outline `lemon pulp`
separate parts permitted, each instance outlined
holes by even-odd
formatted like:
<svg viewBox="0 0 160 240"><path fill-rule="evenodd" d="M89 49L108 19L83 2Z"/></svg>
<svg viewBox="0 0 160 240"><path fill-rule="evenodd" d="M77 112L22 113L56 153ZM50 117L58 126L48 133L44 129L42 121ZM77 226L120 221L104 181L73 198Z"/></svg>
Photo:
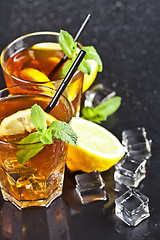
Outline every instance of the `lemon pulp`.
<svg viewBox="0 0 160 240"><path fill-rule="evenodd" d="M97 170L100 171L105 171L112 167L113 165L123 157L125 152L123 147L119 141L114 135L104 128L96 124L81 118L72 118L71 126L76 133L78 137L78 146L73 146L69 145L67 160L67 167L72 171L76 171L81 170L85 172L89 172Z"/></svg>

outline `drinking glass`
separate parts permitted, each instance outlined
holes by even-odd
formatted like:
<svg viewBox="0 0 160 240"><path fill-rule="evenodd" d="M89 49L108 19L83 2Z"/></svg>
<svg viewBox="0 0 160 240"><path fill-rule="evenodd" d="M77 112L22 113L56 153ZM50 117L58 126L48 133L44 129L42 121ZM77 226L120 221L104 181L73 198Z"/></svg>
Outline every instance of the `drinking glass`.
<svg viewBox="0 0 160 240"><path fill-rule="evenodd" d="M7 136L3 136L1 131L0 142L0 179L2 195L5 200L9 200L19 208L23 208L31 206L49 206L53 200L62 194L65 165L67 155L68 143L66 143L53 137L53 143L48 145L46 144L42 150L36 155L21 165L17 159L17 152L20 151L22 145L17 143L22 139L22 134L16 134ZM56 92L56 91L47 87L38 85L28 84L19 85L4 89L0 91L0 122L5 118L18 111L27 109L36 103L44 109L45 109ZM55 117L57 119L69 123L72 116L72 110L69 101L63 96L61 96L57 104L49 114ZM33 143L27 145L28 149L33 149L37 146Z"/></svg>
<svg viewBox="0 0 160 240"><path fill-rule="evenodd" d="M59 62L63 58L64 54L59 44L59 33L53 32L36 32L34 33L28 34L18 38L9 44L3 51L1 55L1 64L3 71L7 87L27 83L31 83L44 85L57 90L63 79L59 79L58 70L53 77L50 77L50 73ZM71 103L73 110L73 116L79 116L81 98L82 92L83 80L84 74L78 70L77 70L70 82L64 93L64 94Z"/></svg>

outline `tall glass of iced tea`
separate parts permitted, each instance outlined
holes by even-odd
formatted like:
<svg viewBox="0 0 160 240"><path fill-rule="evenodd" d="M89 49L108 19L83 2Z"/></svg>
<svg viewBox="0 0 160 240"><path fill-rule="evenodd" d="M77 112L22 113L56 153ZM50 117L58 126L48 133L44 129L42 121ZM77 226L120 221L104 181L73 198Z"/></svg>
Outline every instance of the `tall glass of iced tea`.
<svg viewBox="0 0 160 240"><path fill-rule="evenodd" d="M7 87L20 84L27 83L31 83L44 85L54 89L58 88L63 79L59 79L58 71L52 78L49 76L51 71L59 62L63 58L64 54L59 44L59 33L53 32L38 32L25 35L17 39L12 42L6 47L2 53L1 58L1 65L3 70L6 83ZM79 114L84 74L78 70L74 75L70 83L66 89L64 94L71 103L73 110L73 115L75 116Z"/></svg>
<svg viewBox="0 0 160 240"><path fill-rule="evenodd" d="M54 199L62 194L63 181L64 175L66 157L68 144L53 137L53 143L48 145L46 144L43 149L24 163L20 164L17 160L17 154L21 149L19 142L21 139L28 135L27 120L28 122L27 113L28 109L36 103L44 109L45 109L48 104L51 100L55 93L55 90L43 86L30 84L26 84L24 85L19 85L4 89L0 91L0 177L1 189L4 199L8 200L20 208L31 206L49 206ZM71 119L72 111L69 101L62 95L59 101L50 114L46 114L46 119L51 122L52 122L53 117L57 119L68 123ZM37 144L33 143L27 145L28 151L33 150L37 147ZM5 118L7 122L6 128L2 128L2 122ZM11 129L10 128L15 130L15 132L11 131L11 133L5 132ZM17 124L17 119L19 123L15 129L14 124ZM18 129L22 129L21 133ZM16 117L18 112L18 117Z"/></svg>

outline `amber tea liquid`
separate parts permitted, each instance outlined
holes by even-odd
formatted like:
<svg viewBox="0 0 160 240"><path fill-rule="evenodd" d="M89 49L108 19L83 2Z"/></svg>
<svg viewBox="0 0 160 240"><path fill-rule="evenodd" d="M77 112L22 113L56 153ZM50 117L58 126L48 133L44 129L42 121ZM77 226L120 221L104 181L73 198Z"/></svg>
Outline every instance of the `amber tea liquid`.
<svg viewBox="0 0 160 240"><path fill-rule="evenodd" d="M67 152L67 144L57 139L53 138L53 142L51 145L47 145L36 155L23 164L19 164L17 160L16 155L18 148L16 143L20 141L23 137L27 135L28 133L16 135L0 137L0 177L1 187L3 198L9 200L20 208L31 206L48 206L54 198L62 194L63 179ZM9 98L0 101L0 123L3 118L9 116L14 113L20 110L27 109L36 103L44 109L48 104L52 98L45 96L33 95L27 96L23 95L13 96L15 95L7 97ZM63 101L59 101L59 103L53 110L50 114L60 120L67 122L70 120L71 112L67 108Z"/></svg>
<svg viewBox="0 0 160 240"><path fill-rule="evenodd" d="M27 71L29 69L35 69L42 73L47 77L54 67L57 65L64 55L63 51L58 49L60 48L58 43L54 43L56 47L57 45L57 49L55 49L34 46L15 53L8 58L5 68L7 69L7 72L4 71L5 78L7 87L27 82L28 83L35 83L36 77L36 75L34 79L26 74L25 75L23 70ZM74 110L73 115L75 116L80 109L80 104L82 92L83 80L83 74L79 71L77 71L64 93L65 95L72 104ZM43 82L36 82L38 84L42 84L49 87L57 90L62 80L58 80L57 72L53 77L51 81L47 83L40 79L39 80Z"/></svg>

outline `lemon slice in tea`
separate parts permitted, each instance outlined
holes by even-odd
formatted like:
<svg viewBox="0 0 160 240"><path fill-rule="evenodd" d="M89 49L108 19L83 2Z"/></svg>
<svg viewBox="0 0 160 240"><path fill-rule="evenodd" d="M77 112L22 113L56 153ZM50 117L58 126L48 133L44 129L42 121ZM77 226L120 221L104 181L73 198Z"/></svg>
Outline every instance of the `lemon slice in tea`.
<svg viewBox="0 0 160 240"><path fill-rule="evenodd" d="M110 132L104 128L92 122L85 120L81 118L72 118L71 122L71 126L76 133L78 137L78 145L76 146L69 145L67 160L67 167L72 171L76 171L81 170L85 172L91 172L96 170L100 171L105 171L112 167L118 161L124 156L125 152L123 147L117 138Z"/></svg>
<svg viewBox="0 0 160 240"><path fill-rule="evenodd" d="M36 69L32 68L25 68L20 71L20 75L22 79L34 82L48 82L50 81L48 77L43 73Z"/></svg>
<svg viewBox="0 0 160 240"><path fill-rule="evenodd" d="M18 134L22 134L26 132L32 132L35 128L31 121L31 109L25 109L27 110L22 110L15 113L3 119L0 125L0 136L14 135ZM49 126L52 122L56 120L54 117L46 113L45 112L46 116L47 125Z"/></svg>
<svg viewBox="0 0 160 240"><path fill-rule="evenodd" d="M32 46L32 49L49 50L49 49L62 50L59 44L60 43L48 42L41 42L43 43L38 43Z"/></svg>

